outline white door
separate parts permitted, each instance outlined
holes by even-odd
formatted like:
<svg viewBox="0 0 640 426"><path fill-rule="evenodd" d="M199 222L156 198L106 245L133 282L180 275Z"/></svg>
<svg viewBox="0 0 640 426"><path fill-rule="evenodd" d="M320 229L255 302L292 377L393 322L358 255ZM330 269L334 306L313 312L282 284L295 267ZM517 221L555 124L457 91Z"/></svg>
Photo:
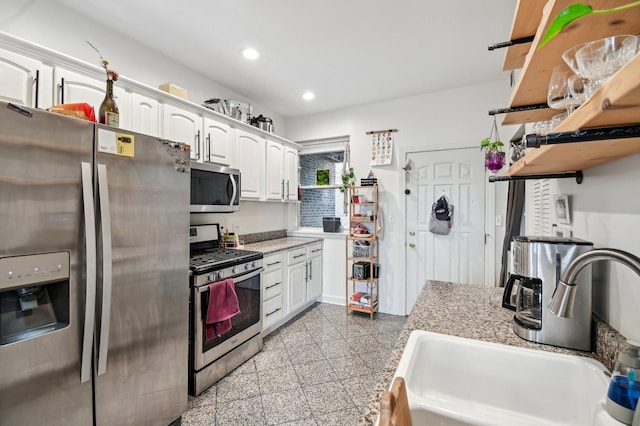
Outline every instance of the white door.
<svg viewBox="0 0 640 426"><path fill-rule="evenodd" d="M284 146L280 143L266 139L266 200L283 200L285 196L284 163Z"/></svg>
<svg viewBox="0 0 640 426"><path fill-rule="evenodd" d="M236 167L241 171L241 198L246 199L263 199L265 190L265 139L236 128Z"/></svg>
<svg viewBox="0 0 640 426"><path fill-rule="evenodd" d="M4 101L25 106L34 107L43 105L35 105L36 75L41 66L40 62L30 58L15 53L0 49L0 99Z"/></svg>
<svg viewBox="0 0 640 426"><path fill-rule="evenodd" d="M298 151L296 149L289 147L285 147L285 199L291 201L298 201L298 179L299 157Z"/></svg>
<svg viewBox="0 0 640 426"><path fill-rule="evenodd" d="M474 148L457 149L410 153L406 154L411 168L406 177L406 187L410 192L406 197L406 215L407 233L406 258L407 298L406 313L410 312L426 280L448 281L483 285L484 281L484 183L485 175L482 155ZM452 226L448 235L439 235L429 232L428 225L432 205L444 193L454 207Z"/></svg>
<svg viewBox="0 0 640 426"><path fill-rule="evenodd" d="M307 295L306 300L311 301L321 296L322 292L322 258L321 254L314 257L309 258L308 265Z"/></svg>
<svg viewBox="0 0 640 426"><path fill-rule="evenodd" d="M200 142L202 125L202 118L195 113L181 109L172 105L164 104L164 119L163 126L164 130L163 137L176 142L181 142L190 145L191 153L191 159L202 163L202 151Z"/></svg>
<svg viewBox="0 0 640 426"><path fill-rule="evenodd" d="M307 266L306 262L302 262L288 267L288 312L292 312L304 305L306 298L306 279L305 275Z"/></svg>
<svg viewBox="0 0 640 426"><path fill-rule="evenodd" d="M132 130L138 132L156 137L160 135L159 102L155 99L136 93L132 93Z"/></svg>
<svg viewBox="0 0 640 426"><path fill-rule="evenodd" d="M92 106L97 120L99 119L99 109L105 97L106 89L106 75L102 80L83 74L56 66L54 69L54 77L56 84L55 102L58 104L67 103L86 103ZM119 110L119 127L126 129L130 129L130 101L129 94L115 82L113 92L115 101Z"/></svg>
<svg viewBox="0 0 640 426"><path fill-rule="evenodd" d="M227 124L221 123L209 118L205 117L204 122L205 141L204 139L205 156L204 161L233 167L234 135L234 129Z"/></svg>

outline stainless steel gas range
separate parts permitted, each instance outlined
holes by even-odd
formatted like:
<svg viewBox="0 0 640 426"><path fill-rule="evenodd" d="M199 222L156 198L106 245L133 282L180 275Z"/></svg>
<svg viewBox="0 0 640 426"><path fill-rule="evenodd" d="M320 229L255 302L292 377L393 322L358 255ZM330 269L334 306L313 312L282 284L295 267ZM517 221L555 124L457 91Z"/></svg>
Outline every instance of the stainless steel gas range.
<svg viewBox="0 0 640 426"><path fill-rule="evenodd" d="M223 248L219 247L219 226L215 224L190 226L190 246L191 250L190 267L192 274L190 281L190 316L189 393L196 396L261 350L263 345L261 332L262 328L262 303L261 286L263 267L263 254L258 252ZM209 309L211 285L232 278L239 309L239 313L231 318L231 329L219 335L206 337L206 320Z"/></svg>

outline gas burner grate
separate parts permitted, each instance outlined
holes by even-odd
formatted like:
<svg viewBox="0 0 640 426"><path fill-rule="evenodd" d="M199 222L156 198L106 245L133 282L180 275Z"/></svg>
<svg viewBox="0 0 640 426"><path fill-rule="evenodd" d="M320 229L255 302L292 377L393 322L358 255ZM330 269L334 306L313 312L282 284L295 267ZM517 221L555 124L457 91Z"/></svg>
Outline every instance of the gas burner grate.
<svg viewBox="0 0 640 426"><path fill-rule="evenodd" d="M204 269L214 269L242 263L246 261L254 259L258 253L251 251L221 248L215 248L192 254L190 261L190 268L193 270L200 271Z"/></svg>

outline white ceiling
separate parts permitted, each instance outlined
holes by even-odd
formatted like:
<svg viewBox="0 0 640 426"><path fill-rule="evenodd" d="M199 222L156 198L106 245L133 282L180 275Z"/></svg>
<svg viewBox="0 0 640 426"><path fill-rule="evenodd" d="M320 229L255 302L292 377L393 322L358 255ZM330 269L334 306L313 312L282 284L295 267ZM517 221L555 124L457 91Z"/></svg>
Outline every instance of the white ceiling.
<svg viewBox="0 0 640 426"><path fill-rule="evenodd" d="M100 0L59 0L66 6L109 27L286 117L291 117L496 80L505 76L501 70L504 50L488 52L487 45L508 39L517 0L297 0L136 0L119 2ZM249 62L239 52L250 45L262 54L257 61ZM309 103L300 97L308 90L315 92L316 98Z"/></svg>

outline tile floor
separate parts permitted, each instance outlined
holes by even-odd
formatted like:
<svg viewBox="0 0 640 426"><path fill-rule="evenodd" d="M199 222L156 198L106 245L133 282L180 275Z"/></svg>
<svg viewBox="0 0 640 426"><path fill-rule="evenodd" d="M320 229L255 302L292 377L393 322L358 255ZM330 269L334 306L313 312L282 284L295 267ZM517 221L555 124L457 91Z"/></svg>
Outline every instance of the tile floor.
<svg viewBox="0 0 640 426"><path fill-rule="evenodd" d="M265 337L263 350L199 396L189 398L189 408L182 419L183 426L226 425L356 425L371 395L373 386L386 363L397 338L406 321L406 317L381 314L376 314L373 321L366 315L355 313L346 316L344 307L327 304L317 303L284 326Z"/></svg>

